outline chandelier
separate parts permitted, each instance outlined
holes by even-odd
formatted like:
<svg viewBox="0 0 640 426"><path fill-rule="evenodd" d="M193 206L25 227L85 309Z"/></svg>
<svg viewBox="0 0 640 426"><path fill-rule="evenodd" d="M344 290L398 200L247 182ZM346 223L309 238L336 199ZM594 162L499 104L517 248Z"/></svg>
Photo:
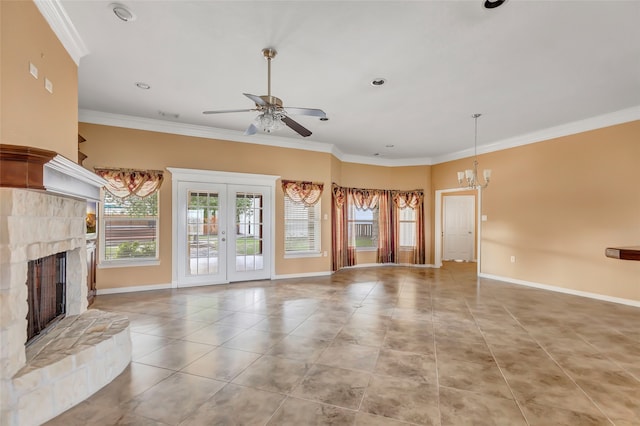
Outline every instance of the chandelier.
<svg viewBox="0 0 640 426"><path fill-rule="evenodd" d="M483 189L487 187L489 183L491 175L491 170L486 168L483 172L484 183L480 183L478 176L477 146L477 120L482 115L477 113L472 115L475 121L474 151L473 169L467 169L464 171L457 172L458 181L461 187L469 189Z"/></svg>

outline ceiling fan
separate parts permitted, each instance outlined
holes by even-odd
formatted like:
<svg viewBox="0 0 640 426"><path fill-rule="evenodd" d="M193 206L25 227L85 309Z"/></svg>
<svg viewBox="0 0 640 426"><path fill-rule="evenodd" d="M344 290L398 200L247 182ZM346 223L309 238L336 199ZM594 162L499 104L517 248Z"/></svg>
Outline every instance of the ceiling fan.
<svg viewBox="0 0 640 426"><path fill-rule="evenodd" d="M210 111L203 111L203 114L214 114L240 112L257 111L260 113L254 122L250 124L244 134L247 135L253 135L260 129L268 133L286 126L290 128L297 133L304 137L310 136L312 132L288 116L294 114L318 117L323 121L328 120L324 111L320 109L291 107L284 107L282 100L271 95L271 60L276 56L277 50L270 48L266 48L261 51L268 62L268 68L267 95L258 96L252 94L242 93L255 103L255 108L249 109L222 110Z"/></svg>

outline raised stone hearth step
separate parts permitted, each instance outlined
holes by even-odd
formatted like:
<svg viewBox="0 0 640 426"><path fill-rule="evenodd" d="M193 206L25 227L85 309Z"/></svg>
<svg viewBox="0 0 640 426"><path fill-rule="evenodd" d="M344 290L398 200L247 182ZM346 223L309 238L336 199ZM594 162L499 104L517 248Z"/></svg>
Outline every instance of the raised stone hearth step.
<svg viewBox="0 0 640 426"><path fill-rule="evenodd" d="M11 425L35 425L40 424L54 417L87 398L115 378L124 370L131 360L131 344L128 319L122 315L91 309L79 315L70 316L63 319L46 335L29 347L27 351L27 364L12 378L14 406L9 421Z"/></svg>

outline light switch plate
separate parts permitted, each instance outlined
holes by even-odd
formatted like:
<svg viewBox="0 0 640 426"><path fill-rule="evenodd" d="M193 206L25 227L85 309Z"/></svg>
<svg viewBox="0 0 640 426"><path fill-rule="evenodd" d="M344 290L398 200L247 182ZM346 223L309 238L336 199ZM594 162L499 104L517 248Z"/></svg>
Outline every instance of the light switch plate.
<svg viewBox="0 0 640 426"><path fill-rule="evenodd" d="M53 93L53 83L47 78L45 78L45 88L49 93Z"/></svg>
<svg viewBox="0 0 640 426"><path fill-rule="evenodd" d="M36 79L38 79L38 69L34 64L30 62L29 65L29 71L32 76Z"/></svg>

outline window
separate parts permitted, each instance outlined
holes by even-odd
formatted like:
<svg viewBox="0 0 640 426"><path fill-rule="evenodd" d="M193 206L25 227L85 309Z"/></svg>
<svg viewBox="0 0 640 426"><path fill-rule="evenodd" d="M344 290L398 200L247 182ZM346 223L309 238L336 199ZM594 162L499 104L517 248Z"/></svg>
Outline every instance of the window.
<svg viewBox="0 0 640 426"><path fill-rule="evenodd" d="M349 215L348 219L349 225L348 229L350 244L358 249L373 249L377 248L378 242L378 207L371 209L361 209L352 205L349 209Z"/></svg>
<svg viewBox="0 0 640 426"><path fill-rule="evenodd" d="M399 243L400 247L416 247L416 210L409 207L405 207L401 209L398 209L399 215L398 219L399 231Z"/></svg>
<svg viewBox="0 0 640 426"><path fill-rule="evenodd" d="M158 260L158 192L143 198L134 195L121 200L105 190L103 209L103 235L104 241L101 259L106 262L115 261L121 261L126 262L154 260Z"/></svg>
<svg viewBox="0 0 640 426"><path fill-rule="evenodd" d="M285 254L319 254L321 250L320 239L321 241L320 228L320 221L321 215L320 200L312 206L306 206L305 204L292 201L290 197L285 195L284 200L285 212L284 216L285 222Z"/></svg>

